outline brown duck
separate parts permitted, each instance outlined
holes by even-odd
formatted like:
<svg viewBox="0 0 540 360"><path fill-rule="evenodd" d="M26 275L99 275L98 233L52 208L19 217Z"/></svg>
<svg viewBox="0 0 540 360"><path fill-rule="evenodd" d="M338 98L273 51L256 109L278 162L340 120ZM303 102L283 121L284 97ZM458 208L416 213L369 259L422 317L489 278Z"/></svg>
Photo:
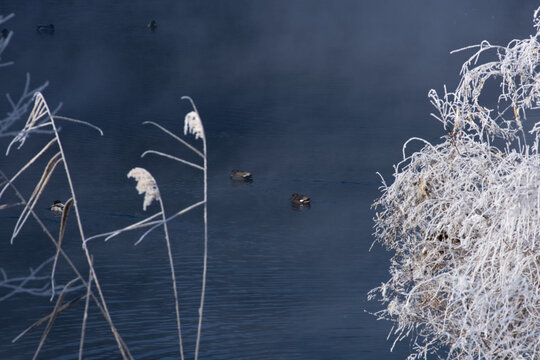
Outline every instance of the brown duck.
<svg viewBox="0 0 540 360"><path fill-rule="evenodd" d="M242 181L249 182L253 180L252 174L250 173L245 171L241 171L237 169L233 169L231 172L231 179L237 181Z"/></svg>
<svg viewBox="0 0 540 360"><path fill-rule="evenodd" d="M304 195L293 193L291 197L292 204L295 205L309 205L310 203L310 198Z"/></svg>

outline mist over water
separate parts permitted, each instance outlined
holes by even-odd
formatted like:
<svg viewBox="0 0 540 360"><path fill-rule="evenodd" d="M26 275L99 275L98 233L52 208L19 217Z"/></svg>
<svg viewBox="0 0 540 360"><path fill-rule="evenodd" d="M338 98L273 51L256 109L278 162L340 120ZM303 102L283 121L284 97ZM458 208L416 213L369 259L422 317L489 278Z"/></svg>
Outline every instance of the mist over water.
<svg viewBox="0 0 540 360"><path fill-rule="evenodd" d="M428 89L455 88L461 64L469 54L450 55L449 51L485 40L502 44L531 34L536 1L454 1L445 3L389 1L368 3L357 1L256 1L177 2L122 1L93 4L86 1L54 1L26 2L6 0L0 8L1 14L16 13L16 17L3 25L15 33L1 60L15 60L15 65L0 69L0 93L19 94L29 71L34 87L48 80L50 85L43 94L52 107L64 102L59 114L91 122L104 130L104 137L86 128L65 124L62 135L87 235L112 230L143 218L142 200L125 174L136 165L147 168L156 177L169 213L202 199L202 175L195 169L174 164L165 159L139 156L146 148L164 151L193 161L198 159L154 128L141 124L152 120L181 135L184 116L191 108L179 98L187 94L195 100L205 126L209 155L209 268L200 357L204 359L404 359L409 352L407 340L389 351L393 341L385 339L392 325L367 313L379 310L377 303L368 303L366 292L388 279L388 260L391 255L377 245L368 253L372 240L372 203L378 196L379 172L391 183L392 165L401 160L402 144L413 135L435 142L445 131L429 114ZM134 248L138 233L124 235L106 243L99 239L89 244L116 325L136 359L177 358L174 306L163 234L158 231ZM193 355L202 269L202 208L171 224L187 359ZM41 327L13 345L10 339L54 307L47 299L20 295L0 304L0 359L30 359L40 339ZM11 276L20 276L52 255L54 250L37 225L29 222L12 247L8 242L20 208L0 212L0 266ZM41 354L44 359L76 359L83 308L80 304L59 316ZM90 311L86 344L86 359L108 359L120 357L109 329L95 306ZM45 208L56 199L66 200L69 191L59 172L36 207L51 232L57 233L58 223ZM0 158L0 169L11 175L48 140L45 136L29 138L22 150ZM74 224L69 224L64 246L87 272ZM16 184L26 194L30 194L46 163L40 163ZM295 191L312 197L312 207L305 212L292 209L288 198ZM233 167L253 172L253 184L233 184L228 177ZM55 23L55 34L37 34L35 25ZM153 33L145 25L154 18L159 24ZM9 111L8 101L1 101L0 112ZM60 264L59 274L70 274L65 264ZM9 140L0 138L3 153Z"/></svg>

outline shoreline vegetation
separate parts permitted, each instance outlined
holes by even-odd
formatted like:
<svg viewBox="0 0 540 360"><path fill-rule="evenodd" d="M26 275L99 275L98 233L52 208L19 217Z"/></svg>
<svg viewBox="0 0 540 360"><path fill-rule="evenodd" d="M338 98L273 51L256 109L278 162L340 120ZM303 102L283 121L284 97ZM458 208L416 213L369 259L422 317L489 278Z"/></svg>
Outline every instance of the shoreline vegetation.
<svg viewBox="0 0 540 360"><path fill-rule="evenodd" d="M5 271L1 269L0 287L7 291L0 299L5 300L19 293L50 297L52 308L50 313L33 323L11 341L16 341L29 332L45 324L39 343L33 357L37 358L58 315L84 299L85 306L81 319L82 324L78 358L83 359L89 303L95 304L107 322L123 359L134 359L128 347L113 323L114 314L110 314L94 264L93 257L88 241L103 238L107 241L127 231L146 229L135 244L139 243L154 230L163 229L171 273L171 286L174 297L180 359L184 360L184 352L180 318L180 291L177 286L170 235L167 226L168 222L198 207L203 207L203 237L202 282L195 347L193 358L198 360L206 285L208 234L207 209L207 153L205 132L199 113L192 99L188 97L181 97L190 103L192 110L184 117L184 135L193 137L202 141L202 151L157 123L149 121L143 123L157 128L202 158L202 164L197 164L157 150L146 150L141 156L160 156L182 164L198 168L202 173L203 199L183 209L178 210L167 216L157 182L153 175L144 168L134 168L126 175L136 180L138 193L144 195L143 211L155 200L160 206L160 211L138 222L119 229L88 237L83 226L84 221L80 215L75 186L72 180L69 164L69 154L65 153L62 144L62 137L57 122L71 122L81 126L88 126L103 136L101 129L88 122L56 115L58 109L51 111L41 91L46 87L48 82L33 90L29 90L30 76L27 75L26 85L20 99L15 101L8 95L12 110L5 119L0 120L0 136L13 136L5 155L23 146L30 136L37 133L51 136L50 141L13 175L8 177L0 168L0 197L11 191L19 200L14 203L0 203L0 210L15 207L22 207L11 238L11 245L29 219L35 220L56 248L55 253L30 272L27 276L10 278ZM48 229L34 209L39 200L46 191L47 185L53 173L62 170L69 188L70 198L66 201L61 214L59 229ZM62 246L64 234L70 213L74 213L81 244L86 260L86 269L78 269ZM20 193L15 184L20 177L39 160L50 157L31 195L27 197ZM73 272L73 278L65 284L56 283L58 261L65 261ZM26 115L31 106L32 108L22 131L11 131L15 123ZM9 42L13 33L9 32L7 36L0 39L0 56ZM0 25L15 15L11 14L5 17L0 16ZM9 66L14 62L7 62L0 66ZM40 287L35 285L36 280L40 282ZM58 230L58 236L51 235Z"/></svg>
<svg viewBox="0 0 540 360"><path fill-rule="evenodd" d="M389 267L390 279L368 293L368 299L380 301L384 308L375 314L378 318L391 321L394 325L389 335L395 343L409 337L412 351L408 359L444 358L449 359L537 359L540 355L540 123L528 124L527 118L536 118L540 108L540 7L533 15L535 32L527 39L513 40L506 46L493 45L487 42L454 51L473 51L473 55L462 65L460 82L455 91L449 93L445 87L442 96L432 89L428 95L436 111L432 116L442 124L446 134L437 145L418 138L409 139L403 146L403 160L394 167L394 181L390 186L382 178L381 197L375 201L375 241L394 253ZM421 143L424 148L411 154L407 154L407 145L412 141ZM493 98L493 88L499 93Z"/></svg>

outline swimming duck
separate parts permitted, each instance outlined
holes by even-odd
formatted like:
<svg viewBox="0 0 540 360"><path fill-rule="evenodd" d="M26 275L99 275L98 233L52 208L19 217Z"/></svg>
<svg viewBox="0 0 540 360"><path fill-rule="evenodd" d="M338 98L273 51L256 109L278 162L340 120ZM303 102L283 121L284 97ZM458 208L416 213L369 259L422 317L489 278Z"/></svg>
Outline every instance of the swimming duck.
<svg viewBox="0 0 540 360"><path fill-rule="evenodd" d="M61 201L57 200L54 201L54 202L49 208L54 215L57 216L61 216L63 212L64 206L64 205Z"/></svg>
<svg viewBox="0 0 540 360"><path fill-rule="evenodd" d="M54 33L55 29L55 28L54 24L38 24L36 27L37 32L40 33L47 33L51 34Z"/></svg>
<svg viewBox="0 0 540 360"><path fill-rule="evenodd" d="M293 193L291 196L291 200L293 205L309 205L310 203L310 198L304 195Z"/></svg>
<svg viewBox="0 0 540 360"><path fill-rule="evenodd" d="M242 181L249 182L253 180L252 174L250 173L245 171L241 171L237 169L233 169L231 172L231 179L237 181Z"/></svg>
<svg viewBox="0 0 540 360"><path fill-rule="evenodd" d="M0 36L1 39L5 39L7 38L9 34L9 30L5 28L3 28L0 33L1 33Z"/></svg>
<svg viewBox="0 0 540 360"><path fill-rule="evenodd" d="M157 22L155 20L151 20L151 21L147 26L151 31L155 31L155 30L157 27Z"/></svg>

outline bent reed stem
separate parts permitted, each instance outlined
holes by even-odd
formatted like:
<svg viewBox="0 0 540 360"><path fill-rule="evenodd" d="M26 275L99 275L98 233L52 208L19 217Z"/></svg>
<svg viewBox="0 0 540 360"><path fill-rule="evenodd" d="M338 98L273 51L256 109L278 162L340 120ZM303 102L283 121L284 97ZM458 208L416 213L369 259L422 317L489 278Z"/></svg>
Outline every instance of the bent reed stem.
<svg viewBox="0 0 540 360"><path fill-rule="evenodd" d="M107 320L112 331L123 359L127 359L126 351L130 359L133 357L127 352L119 338L119 335L112 321L101 287L99 280L93 267L91 256L86 245L85 237L79 210L78 207L78 203L75 191L66 159L61 140L58 133L54 119L49 110L48 106L44 101L44 104L51 119L51 123L53 128L62 157L67 180L69 185L73 200L73 208L74 206L79 232L81 237L83 250L85 254L87 262L94 275L94 282L105 313L106 320ZM38 94L39 97L42 94Z"/></svg>

